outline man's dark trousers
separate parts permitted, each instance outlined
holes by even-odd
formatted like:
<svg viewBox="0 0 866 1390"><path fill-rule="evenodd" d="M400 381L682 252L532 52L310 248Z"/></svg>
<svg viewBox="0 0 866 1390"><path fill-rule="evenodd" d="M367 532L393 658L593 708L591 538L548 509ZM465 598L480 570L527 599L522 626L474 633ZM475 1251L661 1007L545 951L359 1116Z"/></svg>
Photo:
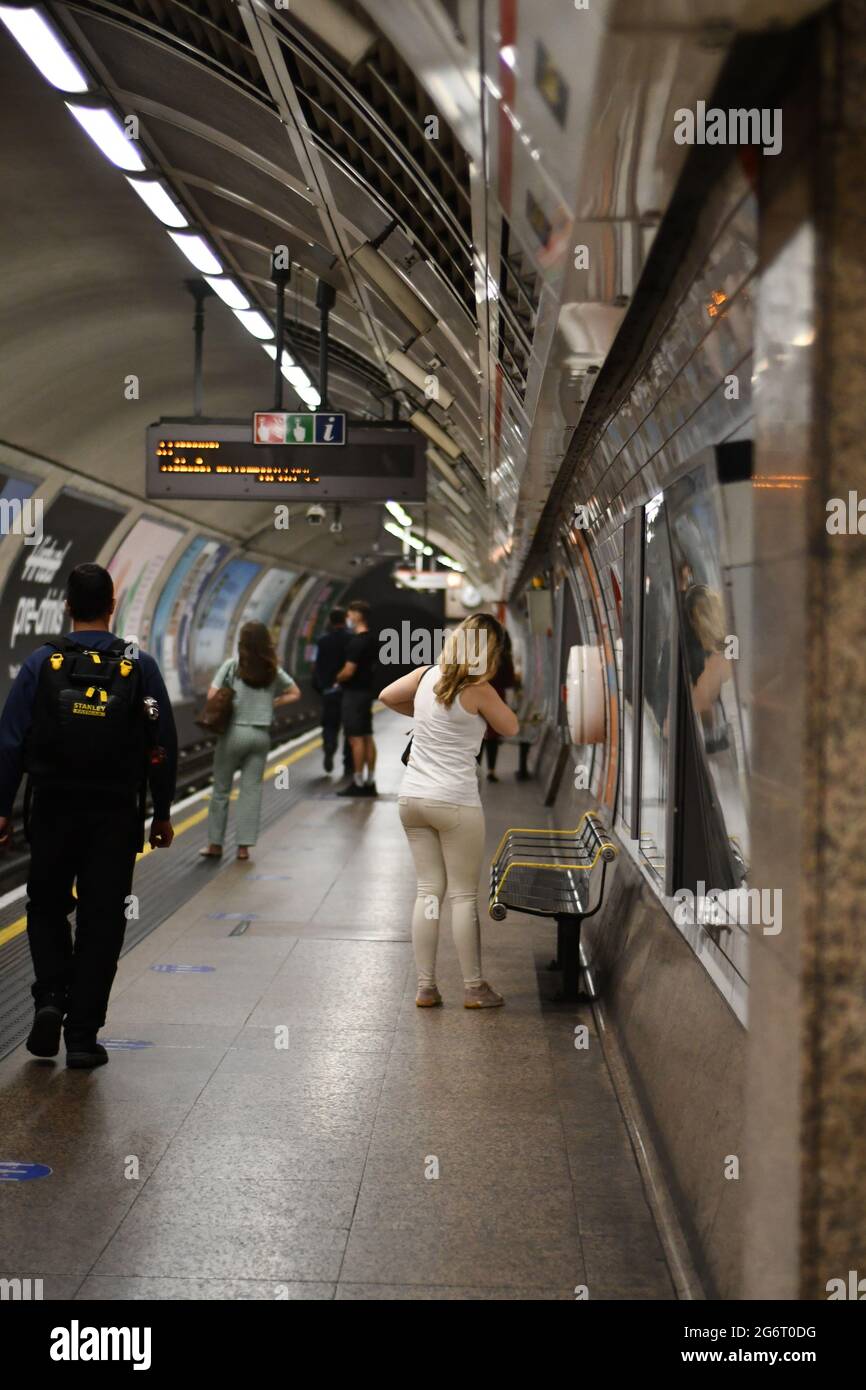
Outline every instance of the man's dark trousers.
<svg viewBox="0 0 866 1390"><path fill-rule="evenodd" d="M322 706L322 727L323 749L325 754L333 756L336 752L338 744L341 721L342 691L338 689L334 691L328 691L322 694L321 698Z"/></svg>
<svg viewBox="0 0 866 1390"><path fill-rule="evenodd" d="M323 750L326 755L336 756L342 719L342 688L335 691L329 691L321 694L322 712L322 728ZM343 759L345 775L351 775L354 770L351 749L347 741L344 737Z"/></svg>
<svg viewBox="0 0 866 1390"><path fill-rule="evenodd" d="M35 792L30 821L31 858L28 879L27 929L36 980L31 991L38 1005L48 994L66 994L66 1032L94 1035L105 1022L108 1001L124 939L127 907L142 827L135 799L104 801L93 791L70 800L45 792ZM74 947L68 916L77 908ZM77 902L71 895L75 883Z"/></svg>

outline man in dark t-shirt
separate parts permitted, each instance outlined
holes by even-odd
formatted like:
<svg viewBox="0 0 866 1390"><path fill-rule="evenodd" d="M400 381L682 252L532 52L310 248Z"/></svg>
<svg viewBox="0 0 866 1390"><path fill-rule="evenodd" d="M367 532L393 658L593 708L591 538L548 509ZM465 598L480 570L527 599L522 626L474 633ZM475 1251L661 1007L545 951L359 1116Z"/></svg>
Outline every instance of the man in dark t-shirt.
<svg viewBox="0 0 866 1390"><path fill-rule="evenodd" d="M376 640L369 628L369 605L362 599L347 604L347 618L352 634L347 645L345 662L336 678L342 688L342 714L344 727L352 750L354 772L352 781L338 796L377 796L375 780L376 748L372 728L372 705L374 697L374 672L377 662Z"/></svg>
<svg viewBox="0 0 866 1390"><path fill-rule="evenodd" d="M351 635L346 625L346 613L342 607L331 609L328 629L319 639L312 679L313 687L321 699L324 761L325 772L332 772L338 742L342 717L342 688L337 681L337 675L345 663L347 648ZM348 741L344 750L344 758L347 773L351 775L354 769Z"/></svg>

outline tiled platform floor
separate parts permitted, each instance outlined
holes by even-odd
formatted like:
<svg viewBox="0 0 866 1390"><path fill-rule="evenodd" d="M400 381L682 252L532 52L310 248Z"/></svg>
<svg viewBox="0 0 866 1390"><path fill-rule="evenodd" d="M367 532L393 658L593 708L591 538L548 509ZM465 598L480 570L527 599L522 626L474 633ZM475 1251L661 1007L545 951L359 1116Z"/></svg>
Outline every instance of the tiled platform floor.
<svg viewBox="0 0 866 1390"><path fill-rule="evenodd" d="M593 1026L590 1011L545 1002L555 983L540 970L552 952L553 929L528 917L490 923L481 899L486 975L508 998L502 1011L465 1012L446 911L439 954L444 1009L417 1011L408 924L415 884L395 802L406 721L386 714L378 719L381 801L336 801L313 753L291 772L306 794L260 842L250 865L201 866L202 888L190 902L122 960L104 1036L151 1042L141 1050L112 1050L110 1065L88 1075L34 1060L21 1047L0 1065L0 1160L46 1162L54 1172L42 1181L0 1183L0 1276L42 1278L46 1297L90 1299L572 1299L584 1283L591 1299L673 1298L673 1288L600 1047L574 1049L575 1024ZM545 823L535 785L515 783L513 750L501 751L501 784L484 787L491 852L507 824ZM205 973L162 973L149 968L158 963L212 966Z"/></svg>

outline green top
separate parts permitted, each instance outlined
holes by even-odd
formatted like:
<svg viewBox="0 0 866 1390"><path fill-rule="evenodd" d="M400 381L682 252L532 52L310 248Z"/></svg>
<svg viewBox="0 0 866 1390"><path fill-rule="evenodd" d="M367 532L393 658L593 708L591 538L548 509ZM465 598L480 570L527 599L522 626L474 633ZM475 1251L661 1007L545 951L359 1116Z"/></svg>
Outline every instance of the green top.
<svg viewBox="0 0 866 1390"><path fill-rule="evenodd" d="M216 687L232 685L235 691L231 724L269 727L273 718L273 704L274 698L296 683L282 668L278 668L276 677L269 686L257 689L249 686L239 678L231 679L237 664L235 659L227 658L215 674L212 684Z"/></svg>

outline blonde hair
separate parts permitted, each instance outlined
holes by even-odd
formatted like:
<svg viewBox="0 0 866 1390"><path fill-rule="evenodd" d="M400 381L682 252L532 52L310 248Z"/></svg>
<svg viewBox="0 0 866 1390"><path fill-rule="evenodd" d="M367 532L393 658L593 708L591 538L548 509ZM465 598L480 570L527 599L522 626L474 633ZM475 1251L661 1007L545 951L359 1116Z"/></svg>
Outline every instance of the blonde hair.
<svg viewBox="0 0 866 1390"><path fill-rule="evenodd" d="M689 620L702 649L707 653L723 651L727 634L724 608L720 595L715 591L703 585L695 585L687 596L687 605Z"/></svg>
<svg viewBox="0 0 866 1390"><path fill-rule="evenodd" d="M503 648L504 634L501 625L491 615L480 613L466 619L448 635L439 658L438 666L441 674L434 688L434 694L439 702L450 708L461 691L467 687L491 680L499 667Z"/></svg>

